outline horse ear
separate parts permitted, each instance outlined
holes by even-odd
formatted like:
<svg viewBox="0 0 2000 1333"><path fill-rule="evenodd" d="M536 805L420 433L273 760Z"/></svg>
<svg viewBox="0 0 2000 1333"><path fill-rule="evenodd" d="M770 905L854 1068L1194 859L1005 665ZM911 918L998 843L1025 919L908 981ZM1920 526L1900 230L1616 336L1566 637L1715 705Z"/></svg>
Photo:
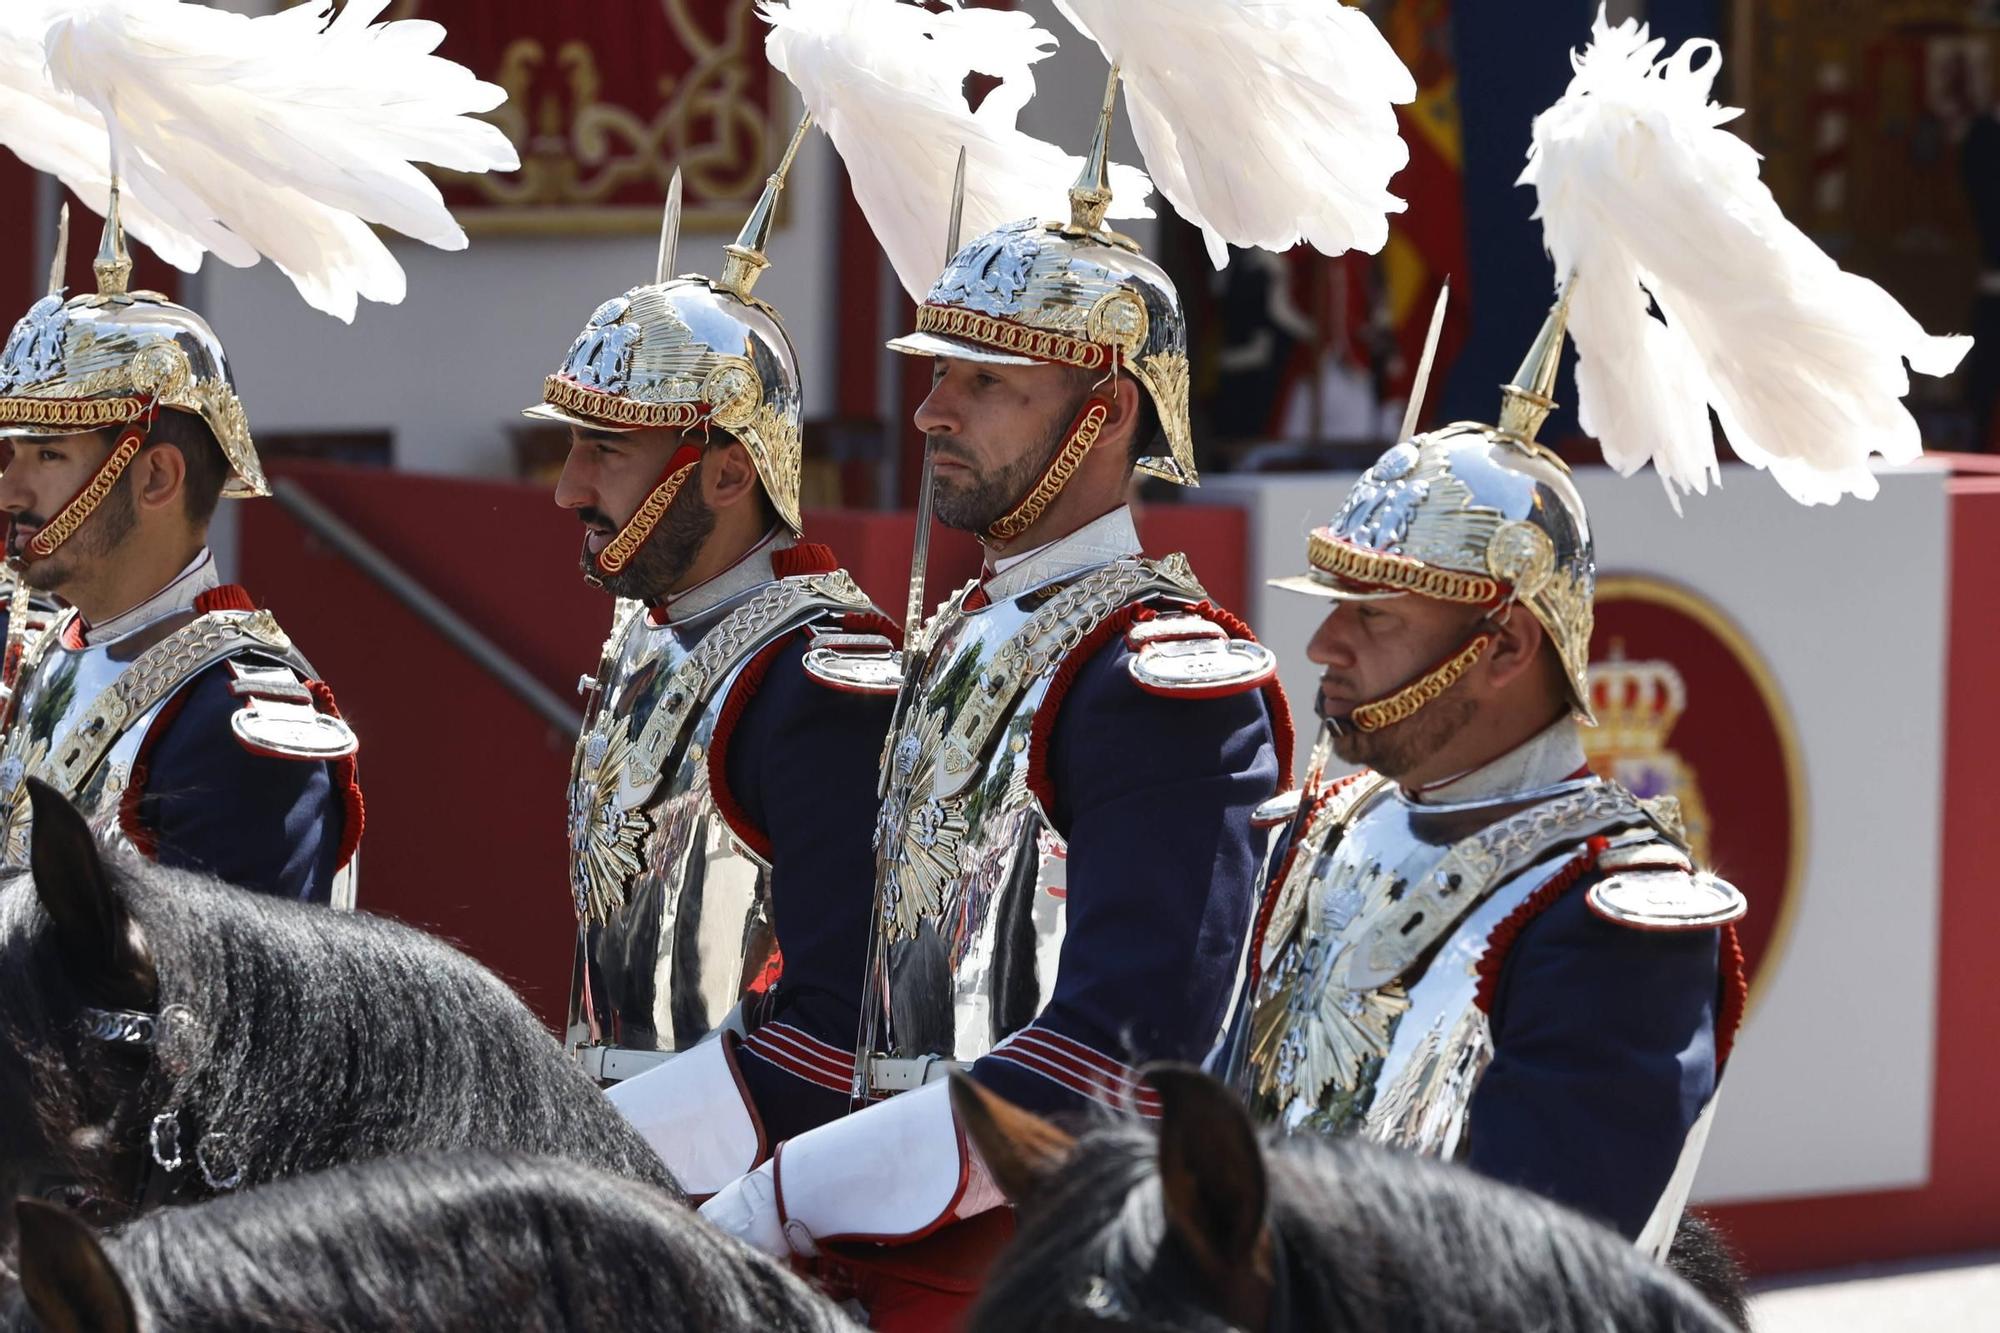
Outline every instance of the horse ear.
<svg viewBox="0 0 2000 1333"><path fill-rule="evenodd" d="M137 1333L139 1325L132 1297L91 1228L60 1208L25 1198L15 1203L23 1293L41 1328L49 1333Z"/></svg>
<svg viewBox="0 0 2000 1333"><path fill-rule="evenodd" d="M953 1073L949 1092L958 1122L1010 1203L1019 1205L1035 1196L1067 1161L1075 1144L1074 1137L1034 1114L1012 1104L965 1075Z"/></svg>
<svg viewBox="0 0 2000 1333"><path fill-rule="evenodd" d="M150 955L137 924L131 918L104 863L97 841L84 817L59 792L36 778L27 778L32 814L30 868L38 898L54 925L57 939L77 974L122 1002L150 1004L156 995L156 979Z"/></svg>
<svg viewBox="0 0 2000 1333"><path fill-rule="evenodd" d="M1235 1093L1190 1065L1149 1066L1141 1077L1160 1094L1159 1171L1168 1226L1180 1239L1218 1292L1229 1294L1233 1303L1244 1294L1246 1278L1260 1284L1262 1296L1268 1299L1271 1277L1267 1182L1261 1150L1252 1123Z"/></svg>

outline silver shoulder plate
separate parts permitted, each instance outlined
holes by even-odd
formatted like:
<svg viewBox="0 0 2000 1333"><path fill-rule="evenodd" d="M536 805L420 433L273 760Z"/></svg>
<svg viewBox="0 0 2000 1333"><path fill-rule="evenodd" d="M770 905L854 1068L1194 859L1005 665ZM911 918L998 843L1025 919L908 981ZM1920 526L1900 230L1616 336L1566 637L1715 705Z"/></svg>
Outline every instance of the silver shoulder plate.
<svg viewBox="0 0 2000 1333"><path fill-rule="evenodd" d="M1586 892L1586 906L1602 919L1635 929L1660 932L1698 931L1716 928L1742 919L1747 913L1747 899L1732 884L1706 872L1689 873L1679 868L1665 867L1620 871L1595 882Z"/></svg>
<svg viewBox="0 0 2000 1333"><path fill-rule="evenodd" d="M820 684L840 692L872 695L896 695L902 683L903 660L888 637L876 634L844 633L821 633L815 635L803 661L807 675Z"/></svg>
<svg viewBox="0 0 2000 1333"><path fill-rule="evenodd" d="M1264 801L1253 809L1251 817L1252 827L1267 829L1288 824L1294 819L1304 798L1304 792L1297 787Z"/></svg>
<svg viewBox="0 0 2000 1333"><path fill-rule="evenodd" d="M1141 689L1157 695L1201 699L1233 695L1259 688L1276 678L1276 657L1263 645L1247 640L1226 638L1218 628L1213 636L1148 639L1138 644L1127 665L1130 676Z"/></svg>
<svg viewBox="0 0 2000 1333"><path fill-rule="evenodd" d="M341 718L319 711L308 686L291 667L280 664L264 664L230 660L231 692L245 701L231 716L231 731L247 750L269 757L303 760L338 760L358 751L358 738Z"/></svg>

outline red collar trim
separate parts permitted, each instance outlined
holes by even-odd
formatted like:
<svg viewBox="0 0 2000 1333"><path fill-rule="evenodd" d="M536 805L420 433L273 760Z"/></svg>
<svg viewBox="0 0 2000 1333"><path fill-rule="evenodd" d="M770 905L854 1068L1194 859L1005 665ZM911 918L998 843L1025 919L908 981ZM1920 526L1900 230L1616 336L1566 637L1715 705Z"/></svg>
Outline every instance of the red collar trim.
<svg viewBox="0 0 2000 1333"><path fill-rule="evenodd" d="M832 548L824 544L801 542L791 547L773 552L771 558L774 575L780 578L836 572L841 566Z"/></svg>
<svg viewBox="0 0 2000 1333"><path fill-rule="evenodd" d="M240 585L223 584L199 594L192 605L199 615L217 611L253 611L258 608L248 591Z"/></svg>

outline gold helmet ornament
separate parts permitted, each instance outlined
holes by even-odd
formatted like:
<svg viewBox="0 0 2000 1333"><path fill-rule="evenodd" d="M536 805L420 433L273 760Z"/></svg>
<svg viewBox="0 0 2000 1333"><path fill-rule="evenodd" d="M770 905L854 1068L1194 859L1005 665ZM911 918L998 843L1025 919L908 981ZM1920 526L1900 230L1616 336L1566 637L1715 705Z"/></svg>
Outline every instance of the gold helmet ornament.
<svg viewBox="0 0 2000 1333"><path fill-rule="evenodd" d="M1057 364L1100 373L1109 385L1121 371L1130 374L1150 394L1169 452L1138 460L1138 469L1181 485L1198 485L1189 415L1189 368L1185 322L1176 290L1168 276L1129 239L1105 227L1111 199L1109 141L1119 76L1114 67L1084 170L1070 192L1070 219L1060 223L1025 218L980 236L956 252L918 310L916 332L890 342L890 348L909 354L1015 365ZM987 531L990 538L1009 541L1027 530L1053 500L1099 436L1110 405L1095 393L1085 403L1043 475L1018 504Z"/></svg>
<svg viewBox="0 0 2000 1333"><path fill-rule="evenodd" d="M1359 704L1344 717L1326 719L1333 728L1372 733L1410 718L1456 683L1494 644L1498 621L1520 604L1542 625L1561 662L1573 713L1581 722L1593 722L1587 672L1595 583L1594 549L1586 512L1566 465L1534 437L1550 412L1564 343L1567 297L1551 313L1524 363L1504 392L1498 426L1461 422L1406 438L1385 453L1353 486L1336 518L1307 537L1308 572L1271 581L1276 587L1338 601L1363 601L1413 595L1480 608L1487 613L1468 638L1438 663L1390 694Z"/></svg>
<svg viewBox="0 0 2000 1333"><path fill-rule="evenodd" d="M558 370L546 378L541 402L523 411L527 417L622 434L648 428L723 430L744 444L778 517L794 532L801 530L802 394L797 355L776 309L753 295L755 283L769 262L764 253L786 176L812 121L802 121L736 242L727 247L722 277L671 276L678 241L681 189L678 171L670 187L655 281L600 304L573 343ZM701 457L698 446L678 448L636 513L593 559L594 583L621 571L652 533Z"/></svg>
<svg viewBox="0 0 2000 1333"><path fill-rule="evenodd" d="M64 300L61 280L66 261L67 213L65 208L48 293L17 323L0 352L0 437L51 437L113 428L118 431L112 452L92 477L28 542L18 558L26 564L49 557L96 510L143 445L158 411L183 411L200 417L212 431L231 470L222 495L238 498L268 495L269 491L219 338L201 316L155 292L127 290L132 268L120 220L118 184L113 182L99 254L94 263L97 291Z"/></svg>

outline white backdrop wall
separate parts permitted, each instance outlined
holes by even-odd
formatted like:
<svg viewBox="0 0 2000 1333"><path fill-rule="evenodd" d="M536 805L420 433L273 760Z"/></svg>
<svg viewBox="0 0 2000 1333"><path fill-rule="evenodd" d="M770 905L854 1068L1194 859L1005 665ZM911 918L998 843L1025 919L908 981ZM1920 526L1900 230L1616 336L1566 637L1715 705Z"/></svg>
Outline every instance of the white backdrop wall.
<svg viewBox="0 0 2000 1333"><path fill-rule="evenodd" d="M469 250L449 254L394 237L389 242L408 275L409 295L399 307L363 303L352 327L311 310L269 263L239 271L210 259L188 286L188 298L207 315L227 346L255 430L380 429L392 431L395 466L416 471L484 476L511 474L507 428L531 402L597 304L653 277L658 230L627 235L473 236ZM832 410L831 353L836 198L829 143L816 133L802 152L789 181L785 219L767 250L772 259L757 292L783 312L800 353L808 416ZM714 274L732 233L683 233L678 271Z"/></svg>

